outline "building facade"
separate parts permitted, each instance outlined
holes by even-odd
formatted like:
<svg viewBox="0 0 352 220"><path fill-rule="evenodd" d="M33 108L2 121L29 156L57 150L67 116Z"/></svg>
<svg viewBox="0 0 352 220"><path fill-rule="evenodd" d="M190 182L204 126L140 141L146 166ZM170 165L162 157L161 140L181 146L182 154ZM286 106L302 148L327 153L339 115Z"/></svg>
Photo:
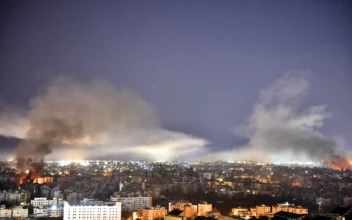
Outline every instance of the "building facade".
<svg viewBox="0 0 352 220"><path fill-rule="evenodd" d="M49 209L45 207L46 208L42 208L37 207L33 208L33 215L36 217L48 217L49 213Z"/></svg>
<svg viewBox="0 0 352 220"><path fill-rule="evenodd" d="M184 210L184 207L187 205L193 206L191 202L187 201L177 201L173 202L169 202L168 208L169 212L170 212L175 209ZM197 206L194 207L197 209Z"/></svg>
<svg viewBox="0 0 352 220"><path fill-rule="evenodd" d="M47 206L56 205L58 204L58 200L55 198L52 199L54 200L47 200L47 198L34 198L34 200L31 200L31 205L34 207L40 207Z"/></svg>
<svg viewBox="0 0 352 220"><path fill-rule="evenodd" d="M10 209L6 209L5 205L1 205L3 206L0 206L0 218L11 218L12 214L12 210Z"/></svg>
<svg viewBox="0 0 352 220"><path fill-rule="evenodd" d="M255 212L257 217L260 216L265 215L269 213L271 213L271 208L270 206L262 205L260 206L256 206L256 212Z"/></svg>
<svg viewBox="0 0 352 220"><path fill-rule="evenodd" d="M122 207L122 211L139 211L145 208L149 208L152 207L152 197L111 197L111 201L116 202L121 202Z"/></svg>
<svg viewBox="0 0 352 220"><path fill-rule="evenodd" d="M28 217L28 207L19 206L15 206L17 207L12 208L12 217L20 217L25 218L23 217Z"/></svg>
<svg viewBox="0 0 352 220"><path fill-rule="evenodd" d="M248 211L249 212L247 208L238 207L236 208L232 208L232 215L237 216L244 216L248 215Z"/></svg>
<svg viewBox="0 0 352 220"><path fill-rule="evenodd" d="M207 212L211 212L212 210L212 204L210 204L205 202L203 203L198 204L198 216L206 216Z"/></svg>
<svg viewBox="0 0 352 220"><path fill-rule="evenodd" d="M197 206L195 205L191 205L187 204L186 206L185 204L183 211L185 212L183 213L185 218L190 219L194 219L197 215Z"/></svg>
<svg viewBox="0 0 352 220"><path fill-rule="evenodd" d="M49 211L48 216L51 217L62 217L63 215L63 208L61 207L59 207L55 205L51 206L53 207L49 207Z"/></svg>
<svg viewBox="0 0 352 220"><path fill-rule="evenodd" d="M288 212L296 214L308 214L308 209L301 206L294 206L287 203L283 203L285 204L277 204L277 206L272 206L272 213L276 213L282 211Z"/></svg>
<svg viewBox="0 0 352 220"><path fill-rule="evenodd" d="M167 209L166 209L163 207L150 207L152 208L148 208L142 209L142 220L146 220L163 219L167 214Z"/></svg>
<svg viewBox="0 0 352 220"><path fill-rule="evenodd" d="M26 191L20 191L17 190L13 191L1 191L0 194L0 202L4 202L15 203L26 202L27 198L29 198L29 193Z"/></svg>
<svg viewBox="0 0 352 220"><path fill-rule="evenodd" d="M121 220L121 204L120 202L112 203L105 203L101 205L71 205L67 202L65 202L64 205L64 215L63 220L101 220Z"/></svg>

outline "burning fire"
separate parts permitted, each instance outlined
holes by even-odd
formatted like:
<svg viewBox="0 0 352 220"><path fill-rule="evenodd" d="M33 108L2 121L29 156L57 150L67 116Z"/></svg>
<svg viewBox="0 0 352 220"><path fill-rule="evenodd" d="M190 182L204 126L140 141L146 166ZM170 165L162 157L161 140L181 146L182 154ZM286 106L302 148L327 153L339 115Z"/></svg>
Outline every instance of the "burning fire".
<svg viewBox="0 0 352 220"><path fill-rule="evenodd" d="M40 179L40 177L39 173L35 172L32 170L27 170L23 172L23 170L21 173L17 184L19 188L23 183L38 183L38 179Z"/></svg>
<svg viewBox="0 0 352 220"><path fill-rule="evenodd" d="M339 158L339 160L331 162L330 166L332 167L330 168L337 170L341 170L352 169L352 167L348 160L345 158Z"/></svg>

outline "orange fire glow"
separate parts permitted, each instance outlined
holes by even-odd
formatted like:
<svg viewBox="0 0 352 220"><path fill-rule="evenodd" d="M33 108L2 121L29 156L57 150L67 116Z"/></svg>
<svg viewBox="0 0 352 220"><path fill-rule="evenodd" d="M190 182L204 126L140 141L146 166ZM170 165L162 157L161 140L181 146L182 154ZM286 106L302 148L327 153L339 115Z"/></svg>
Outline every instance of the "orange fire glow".
<svg viewBox="0 0 352 220"><path fill-rule="evenodd" d="M35 172L29 170L24 171L26 172L22 172L21 171L20 176L17 182L17 187L19 187L24 183L38 183L40 182L39 179L42 179L40 175L36 172ZM42 183L45 181L41 181Z"/></svg>
<svg viewBox="0 0 352 220"><path fill-rule="evenodd" d="M297 181L293 181L292 183L291 181L291 186L301 186L302 185L301 182Z"/></svg>
<svg viewBox="0 0 352 220"><path fill-rule="evenodd" d="M335 161L334 160L331 164L331 168L337 170L341 170L352 169L351 165L347 159L345 158L339 158L339 160Z"/></svg>

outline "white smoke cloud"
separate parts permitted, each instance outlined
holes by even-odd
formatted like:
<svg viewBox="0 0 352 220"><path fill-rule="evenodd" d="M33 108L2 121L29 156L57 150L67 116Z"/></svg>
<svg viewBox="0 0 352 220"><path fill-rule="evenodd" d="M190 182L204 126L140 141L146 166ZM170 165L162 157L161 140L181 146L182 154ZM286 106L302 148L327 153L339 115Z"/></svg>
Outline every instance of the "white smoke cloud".
<svg viewBox="0 0 352 220"><path fill-rule="evenodd" d="M334 164L341 160L344 160L342 152L334 138L327 137L318 131L324 124L324 120L332 116L326 110L326 106L323 105L313 106L304 111L299 111L299 105L300 101L308 92L310 85L306 77L307 72L290 71L267 88L261 91L259 99L255 104L246 124L239 126L235 133L240 136L248 139L248 145L243 146L238 149L219 153L215 155L208 156L208 158L220 158L229 160L240 159L267 161L319 161L324 160Z"/></svg>
<svg viewBox="0 0 352 220"><path fill-rule="evenodd" d="M17 155L26 159L44 157L50 154L53 147L54 151L50 157L60 156L68 152L76 155L75 151L87 158L116 154L128 153L151 160L166 161L201 149L207 144L207 140L179 132L171 131L162 128L152 106L144 100L136 93L130 90L122 89L117 89L105 82L95 81L87 83L80 83L67 79L63 79L55 82L49 86L45 93L31 100L30 110L23 114L4 112L0 116L0 135L21 138L25 140L19 147ZM64 146L60 151L60 146Z"/></svg>
<svg viewBox="0 0 352 220"><path fill-rule="evenodd" d="M29 128L29 123L26 117L24 112L18 109L3 102L0 102L0 135L2 135L8 137L13 137L24 138L26 132Z"/></svg>

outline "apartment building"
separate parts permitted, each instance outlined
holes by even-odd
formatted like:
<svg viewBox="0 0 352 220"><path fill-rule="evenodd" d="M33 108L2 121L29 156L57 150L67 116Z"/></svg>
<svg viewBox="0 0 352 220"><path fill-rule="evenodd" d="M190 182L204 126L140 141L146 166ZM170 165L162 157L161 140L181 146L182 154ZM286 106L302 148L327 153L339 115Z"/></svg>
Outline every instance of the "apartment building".
<svg viewBox="0 0 352 220"><path fill-rule="evenodd" d="M98 205L72 205L67 202L64 202L64 215L63 220L121 220L121 202L109 202Z"/></svg>

